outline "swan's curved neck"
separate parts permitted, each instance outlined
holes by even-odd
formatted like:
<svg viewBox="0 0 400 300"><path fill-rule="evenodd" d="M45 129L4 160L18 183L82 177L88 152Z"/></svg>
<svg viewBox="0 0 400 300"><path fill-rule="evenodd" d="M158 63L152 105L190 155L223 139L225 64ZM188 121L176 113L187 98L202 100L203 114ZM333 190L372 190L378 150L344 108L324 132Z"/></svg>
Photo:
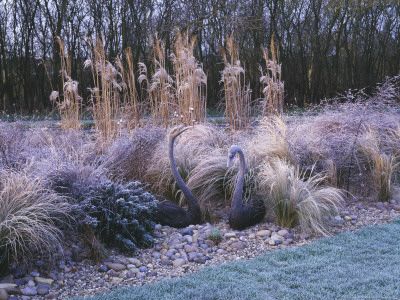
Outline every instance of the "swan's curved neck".
<svg viewBox="0 0 400 300"><path fill-rule="evenodd" d="M186 199L189 209L197 209L200 207L199 206L195 197L187 186L184 182L179 173L177 169L174 157L174 142L176 138L177 137L173 137L169 139L169 153L170 165L172 170L173 176L176 182L183 193Z"/></svg>
<svg viewBox="0 0 400 300"><path fill-rule="evenodd" d="M239 169L237 182L235 190L232 201L232 207L242 207L243 205L242 200L242 196L244 184L244 180L246 167L245 159L243 151L239 148L237 152L239 156Z"/></svg>

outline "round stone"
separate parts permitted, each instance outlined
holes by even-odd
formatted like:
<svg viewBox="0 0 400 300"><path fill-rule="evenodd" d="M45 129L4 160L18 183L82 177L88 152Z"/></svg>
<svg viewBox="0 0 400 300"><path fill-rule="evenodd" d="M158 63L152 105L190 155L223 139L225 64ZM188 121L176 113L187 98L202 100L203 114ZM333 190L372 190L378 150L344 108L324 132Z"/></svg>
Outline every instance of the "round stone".
<svg viewBox="0 0 400 300"><path fill-rule="evenodd" d="M45 278L39 277L35 277L35 281L38 282L45 283L49 285L53 285L51 284L55 281L52 279Z"/></svg>
<svg viewBox="0 0 400 300"><path fill-rule="evenodd" d="M148 270L148 268L144 266L140 266L139 269L140 272L147 272Z"/></svg>
<svg viewBox="0 0 400 300"><path fill-rule="evenodd" d="M204 244L205 243L208 247L214 247L215 246L215 242L211 240L205 240Z"/></svg>
<svg viewBox="0 0 400 300"><path fill-rule="evenodd" d="M121 271L126 269L126 265L119 263L107 263L107 266L111 269L115 271Z"/></svg>
<svg viewBox="0 0 400 300"><path fill-rule="evenodd" d="M120 274L116 271L112 269L111 269L106 273L109 275L113 277L118 277L119 275Z"/></svg>
<svg viewBox="0 0 400 300"><path fill-rule="evenodd" d="M159 262L163 265L172 265L173 264L171 260L167 259L164 259Z"/></svg>
<svg viewBox="0 0 400 300"><path fill-rule="evenodd" d="M283 237L290 232L287 231L289 230L283 229L281 230L280 230L276 233L279 233L277 234Z"/></svg>
<svg viewBox="0 0 400 300"><path fill-rule="evenodd" d="M7 300L9 298L8 295L7 291L4 289L0 289L0 300Z"/></svg>
<svg viewBox="0 0 400 300"><path fill-rule="evenodd" d="M204 264L206 262L207 258L205 257L198 257L194 259L194 262L201 264Z"/></svg>
<svg viewBox="0 0 400 300"><path fill-rule="evenodd" d="M271 239L269 240L268 241L269 245L274 246L276 245L276 240Z"/></svg>
<svg viewBox="0 0 400 300"><path fill-rule="evenodd" d="M49 293L49 289L47 288L42 287L37 289L37 293L40 295L45 295Z"/></svg>
<svg viewBox="0 0 400 300"><path fill-rule="evenodd" d="M20 290L23 295L28 296L33 296L37 295L37 290L32 287L28 286Z"/></svg>
<svg viewBox="0 0 400 300"><path fill-rule="evenodd" d="M284 241L284 237L279 235L280 234L275 234L271 236L271 239L276 241L280 241L280 242Z"/></svg>
<svg viewBox="0 0 400 300"><path fill-rule="evenodd" d="M308 239L310 236L306 233L301 233L300 236L301 239Z"/></svg>
<svg viewBox="0 0 400 300"><path fill-rule="evenodd" d="M141 271L137 268L132 268L128 270L130 271L129 272L136 274L137 273Z"/></svg>
<svg viewBox="0 0 400 300"><path fill-rule="evenodd" d="M187 235L188 235L192 236L194 232L189 228L183 228L180 233L184 236Z"/></svg>
<svg viewBox="0 0 400 300"><path fill-rule="evenodd" d="M244 249L246 246L243 242L239 241L237 242L235 242L230 245L231 248L242 249Z"/></svg>
<svg viewBox="0 0 400 300"><path fill-rule="evenodd" d="M44 297L46 298L44 299L56 299L58 297L58 293L54 292L50 293Z"/></svg>
<svg viewBox="0 0 400 300"><path fill-rule="evenodd" d="M260 237L270 236L271 235L271 231L269 230L261 230L257 232L256 235Z"/></svg>
<svg viewBox="0 0 400 300"><path fill-rule="evenodd" d="M395 211L400 211L400 205L394 205L393 208Z"/></svg>
<svg viewBox="0 0 400 300"><path fill-rule="evenodd" d="M185 235L183 238L183 240L187 242L188 243L192 243L194 239L193 237L189 235Z"/></svg>
<svg viewBox="0 0 400 300"><path fill-rule="evenodd" d="M188 261L190 262L194 261L194 259L199 255L195 252L190 252L188 255Z"/></svg>
<svg viewBox="0 0 400 300"><path fill-rule="evenodd" d="M173 262L173 266L176 267L181 267L186 263L185 259L179 258L175 259Z"/></svg>
<svg viewBox="0 0 400 300"><path fill-rule="evenodd" d="M120 284L124 279L123 278L113 277L111 281L112 284Z"/></svg>
<svg viewBox="0 0 400 300"><path fill-rule="evenodd" d="M135 258L128 258L127 261L131 264L135 265L137 267L141 266L141 264L140 260L139 260ZM160 246L156 246L155 249L156 251L160 251L162 248Z"/></svg>
<svg viewBox="0 0 400 300"><path fill-rule="evenodd" d="M196 252L198 249L196 247L188 245L185 245L184 249L186 253Z"/></svg>
<svg viewBox="0 0 400 300"><path fill-rule="evenodd" d="M287 239L293 239L294 237L293 233L289 233L285 235L284 238Z"/></svg>
<svg viewBox="0 0 400 300"><path fill-rule="evenodd" d="M224 237L228 239L233 238L234 238L238 235L234 232L228 232L224 234Z"/></svg>

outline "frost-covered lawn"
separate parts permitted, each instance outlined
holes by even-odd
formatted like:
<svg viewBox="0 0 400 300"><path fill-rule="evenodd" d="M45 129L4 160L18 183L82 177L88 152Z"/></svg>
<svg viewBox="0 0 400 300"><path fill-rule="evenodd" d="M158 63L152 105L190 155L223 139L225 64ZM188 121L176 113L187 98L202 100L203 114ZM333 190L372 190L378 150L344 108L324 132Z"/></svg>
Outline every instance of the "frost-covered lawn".
<svg viewBox="0 0 400 300"><path fill-rule="evenodd" d="M250 261L244 261L206 268L196 273L177 280L166 280L161 282L140 287L120 289L108 294L90 299L225 299L390 299L400 299L400 219L389 224L377 226L370 226L352 233L346 233L336 236L322 239L314 243L302 247L285 249L266 254Z"/></svg>

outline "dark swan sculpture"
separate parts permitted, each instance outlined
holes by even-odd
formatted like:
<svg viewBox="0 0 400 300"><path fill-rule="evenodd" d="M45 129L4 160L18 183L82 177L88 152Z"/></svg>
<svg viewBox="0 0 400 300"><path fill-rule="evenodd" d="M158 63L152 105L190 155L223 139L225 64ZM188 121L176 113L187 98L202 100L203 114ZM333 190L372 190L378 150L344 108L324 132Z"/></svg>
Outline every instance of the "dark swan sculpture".
<svg viewBox="0 0 400 300"><path fill-rule="evenodd" d="M184 182L177 170L174 157L174 142L177 137L189 128L181 125L172 129L169 135L169 159L174 179L184 195L189 209L186 210L179 206L166 201L160 203L157 210L156 219L160 224L178 228L185 227L192 224L199 224L201 217L200 207L195 197Z"/></svg>
<svg viewBox="0 0 400 300"><path fill-rule="evenodd" d="M245 173L246 167L244 154L242 150L239 146L234 145L229 148L228 154L228 166L231 164L237 153L240 161L238 177L236 186L232 201L231 208L229 214L229 223L231 228L235 229L240 230L258 223L264 218L265 212L265 206L263 200L250 199L248 203L245 206L242 201L242 197L244 182Z"/></svg>

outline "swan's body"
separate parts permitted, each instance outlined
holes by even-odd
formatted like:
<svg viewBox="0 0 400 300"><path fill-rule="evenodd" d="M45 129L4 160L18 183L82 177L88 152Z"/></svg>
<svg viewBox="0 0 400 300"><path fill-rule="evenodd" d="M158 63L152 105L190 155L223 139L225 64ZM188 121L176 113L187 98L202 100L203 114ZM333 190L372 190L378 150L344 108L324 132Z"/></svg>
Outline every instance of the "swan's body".
<svg viewBox="0 0 400 300"><path fill-rule="evenodd" d="M174 144L176 137L188 129L182 126L178 126L173 129L170 133L169 138L169 157L170 165L172 170L173 176L176 182L184 195L189 209L186 210L179 206L165 201L161 203L158 208L157 215L157 221L164 225L180 228L185 227L192 224L197 224L200 222L201 214L199 205L195 197L184 182L179 173L176 167L174 156Z"/></svg>
<svg viewBox="0 0 400 300"><path fill-rule="evenodd" d="M245 205L243 204L242 197L244 182L245 173L246 167L244 154L242 150L239 146L233 145L228 152L228 166L233 160L237 153L240 159L238 178L234 194L233 196L231 208L229 214L229 223L232 228L240 230L258 223L264 218L265 212L265 206L263 201L253 198Z"/></svg>

